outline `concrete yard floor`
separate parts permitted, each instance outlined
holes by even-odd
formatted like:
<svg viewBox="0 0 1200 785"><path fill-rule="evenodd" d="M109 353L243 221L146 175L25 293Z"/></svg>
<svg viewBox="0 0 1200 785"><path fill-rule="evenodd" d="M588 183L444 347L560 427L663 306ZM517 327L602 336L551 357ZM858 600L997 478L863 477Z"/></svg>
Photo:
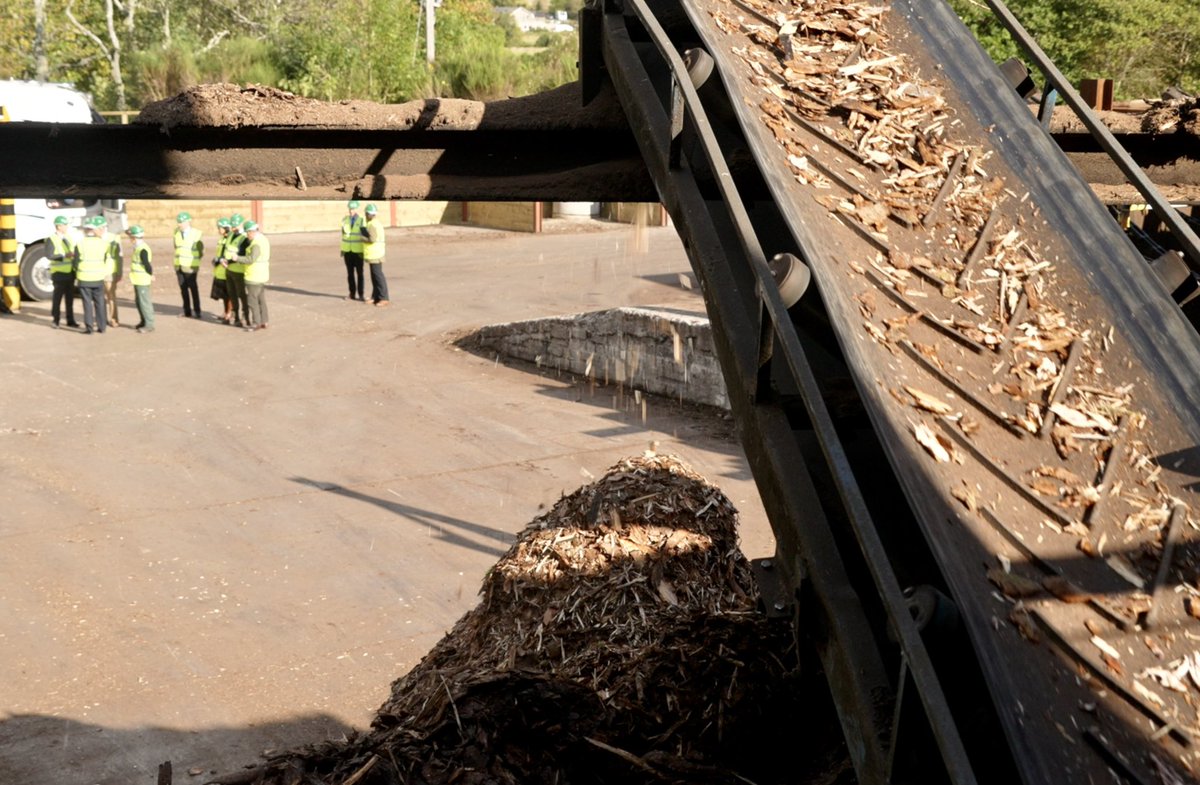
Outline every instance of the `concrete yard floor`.
<svg viewBox="0 0 1200 785"><path fill-rule="evenodd" d="M541 236L453 227L389 230L387 266L392 308L345 301L345 276L334 232L274 236L269 330L249 334L213 321L207 269L200 277L205 320L183 319L166 240L154 240L158 330L136 335L131 286L122 282L120 326L101 336L50 328L48 303L26 303L19 315L0 317L0 576L0 782L28 785L153 785L160 762L172 761L176 782L196 782L255 763L263 751L331 739L367 726L390 689L475 602L483 575L530 520L560 497L652 444L678 455L725 491L742 513L743 549L750 557L770 555L774 542L730 421L656 398L643 409L614 390L456 350L450 340L479 325L638 303L702 310L681 245L669 227L636 239L628 225L550 222Z"/></svg>

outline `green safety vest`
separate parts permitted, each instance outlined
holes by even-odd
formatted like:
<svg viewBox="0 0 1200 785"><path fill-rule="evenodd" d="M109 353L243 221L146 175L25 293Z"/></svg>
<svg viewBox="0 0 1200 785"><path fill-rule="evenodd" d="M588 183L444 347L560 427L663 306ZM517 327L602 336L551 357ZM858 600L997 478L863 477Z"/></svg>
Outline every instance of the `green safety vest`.
<svg viewBox="0 0 1200 785"><path fill-rule="evenodd" d="M219 260L224 257L226 251L227 239L227 235L223 235L218 238L216 246L216 259ZM214 264L213 276L215 280L226 280L227 274L226 268L218 262Z"/></svg>
<svg viewBox="0 0 1200 785"><path fill-rule="evenodd" d="M108 242L105 238L96 236L86 236L79 241L76 247L78 258L75 268L76 279L81 283L95 283L102 282L107 275L108 261Z"/></svg>
<svg viewBox="0 0 1200 785"><path fill-rule="evenodd" d="M72 258L74 250L74 241L69 235L54 233L47 238L47 242L51 249L50 273L70 273L72 269Z"/></svg>
<svg viewBox="0 0 1200 785"><path fill-rule="evenodd" d="M363 249L363 238L361 232L363 218L357 215L353 216L347 215L341 220L341 244L340 249L342 253L350 252L362 254Z"/></svg>
<svg viewBox="0 0 1200 785"><path fill-rule="evenodd" d="M385 253L385 230L382 222L377 216L367 221L366 225L369 229L374 226L377 230L377 240L374 242L364 238L362 245L364 260L371 263L378 263L383 261Z"/></svg>
<svg viewBox="0 0 1200 785"><path fill-rule="evenodd" d="M152 255L149 245L142 240L137 240L135 243L130 264L130 281L133 286L149 286L152 282L152 276L146 269L142 260L141 253L144 250L146 254L146 261L151 261Z"/></svg>
<svg viewBox="0 0 1200 785"><path fill-rule="evenodd" d="M178 229L174 232L174 267L184 272L198 271L203 250L202 235L200 230L194 227L189 227L186 233Z"/></svg>
<svg viewBox="0 0 1200 785"><path fill-rule="evenodd" d="M245 283L250 284L266 284L269 280L270 242L261 232L251 242L247 250L247 262L245 266Z"/></svg>
<svg viewBox="0 0 1200 785"><path fill-rule="evenodd" d="M228 267L228 272L239 273L244 273L246 266L244 261L244 257L240 255L240 247L241 243L245 238L244 232L238 231L229 233L226 239L226 258L230 259L230 263Z"/></svg>

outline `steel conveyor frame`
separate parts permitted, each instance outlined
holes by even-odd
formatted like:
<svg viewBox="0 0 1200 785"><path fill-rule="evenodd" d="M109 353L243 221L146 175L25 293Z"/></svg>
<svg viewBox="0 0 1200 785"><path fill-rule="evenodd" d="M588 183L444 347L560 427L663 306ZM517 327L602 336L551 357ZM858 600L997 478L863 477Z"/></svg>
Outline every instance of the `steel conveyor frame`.
<svg viewBox="0 0 1200 785"><path fill-rule="evenodd" d="M588 49L596 32L603 43L602 60L624 106L660 196L671 215L701 281L735 419L779 543L777 564L802 598L812 597L797 624L817 645L860 782L896 782L900 718L908 715L904 702L914 687L948 781L965 785L977 780L948 701L854 474L819 383L768 265L753 222L743 203L699 97L673 41L644 0L610 1L584 9L583 39L584 95L603 78ZM775 389L798 389L807 416L833 480L842 510L825 510L796 433ZM861 591L872 591L880 598L900 652L900 674L889 681L877 631L862 604ZM857 585L849 577L830 525L833 516L848 521L873 585ZM689 159L681 152L688 130L695 133L704 161ZM706 169L716 189L704 187L697 169Z"/></svg>

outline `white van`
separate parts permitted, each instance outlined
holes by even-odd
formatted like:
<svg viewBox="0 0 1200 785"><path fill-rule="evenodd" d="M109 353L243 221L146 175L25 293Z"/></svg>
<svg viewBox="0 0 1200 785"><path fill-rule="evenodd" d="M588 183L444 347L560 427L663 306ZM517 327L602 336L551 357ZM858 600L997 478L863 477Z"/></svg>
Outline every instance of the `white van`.
<svg viewBox="0 0 1200 785"><path fill-rule="evenodd" d="M44 240L53 232L54 217L65 214L77 231L85 217L102 214L108 222L110 232L121 233L126 228L125 203L120 199L82 199L63 197L51 197L44 199L15 199L17 253L20 261L20 282L23 293L32 300L48 300L53 294ZM0 80L0 108L10 122L103 123L103 118L93 110L87 96L68 85L30 81Z"/></svg>

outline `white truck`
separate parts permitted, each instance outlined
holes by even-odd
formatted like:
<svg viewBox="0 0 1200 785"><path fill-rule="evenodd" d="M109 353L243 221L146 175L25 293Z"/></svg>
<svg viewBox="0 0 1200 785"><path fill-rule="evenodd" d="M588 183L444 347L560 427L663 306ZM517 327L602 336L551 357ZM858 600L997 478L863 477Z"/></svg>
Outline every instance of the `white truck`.
<svg viewBox="0 0 1200 785"><path fill-rule="evenodd" d="M82 199L63 197L50 197L43 199L15 199L16 236L20 283L23 294L32 300L48 300L53 293L44 239L53 233L53 220L60 215L66 215L77 232L84 217L103 215L108 222L110 232L121 233L126 227L125 202L121 199ZM93 110L86 95L65 84L0 79L0 106L10 122L103 123L103 118Z"/></svg>

